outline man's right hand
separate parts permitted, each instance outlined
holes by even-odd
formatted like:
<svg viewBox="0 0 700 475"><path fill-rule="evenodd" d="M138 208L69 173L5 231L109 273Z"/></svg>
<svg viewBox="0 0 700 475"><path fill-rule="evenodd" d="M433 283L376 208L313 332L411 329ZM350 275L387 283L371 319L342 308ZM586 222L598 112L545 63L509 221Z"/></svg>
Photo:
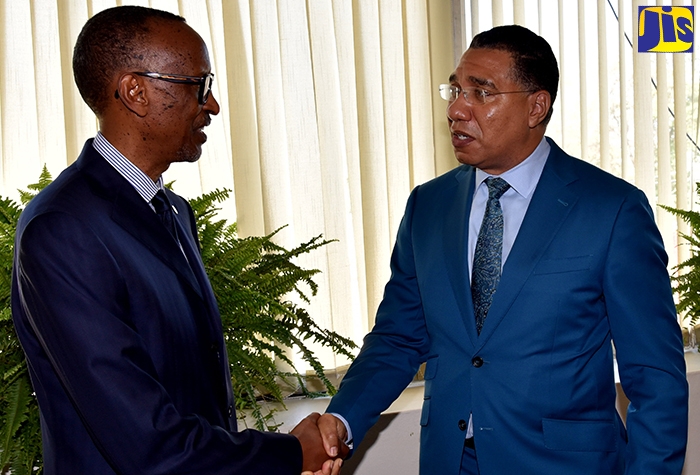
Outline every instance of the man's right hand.
<svg viewBox="0 0 700 475"><path fill-rule="evenodd" d="M331 414L324 414L316 421L321 435L326 453L332 458L339 457L345 459L350 451L345 442L347 438L347 431L343 422L339 419Z"/></svg>

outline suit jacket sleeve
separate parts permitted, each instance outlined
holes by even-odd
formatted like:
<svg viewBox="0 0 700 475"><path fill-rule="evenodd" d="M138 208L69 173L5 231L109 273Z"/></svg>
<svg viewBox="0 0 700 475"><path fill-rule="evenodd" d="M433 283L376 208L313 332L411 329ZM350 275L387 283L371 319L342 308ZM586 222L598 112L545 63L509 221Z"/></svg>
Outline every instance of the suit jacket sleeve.
<svg viewBox="0 0 700 475"><path fill-rule="evenodd" d="M625 460L626 474L681 474L686 447L688 412L688 387L686 378L682 339L677 321L666 265L667 257L649 205L642 192L635 189L623 203L613 229L604 275L604 296L618 364L622 387L630 401L626 422L628 438Z"/></svg>
<svg viewBox="0 0 700 475"><path fill-rule="evenodd" d="M166 265L140 265L145 275L135 275L123 255L105 242L109 236L78 217L64 212L46 212L34 217L18 235L15 270L17 312L27 324L22 334L37 392L57 400L63 398L71 402L61 406L63 414L45 413L51 424L69 424L79 418L96 447L115 472L129 474L172 473L239 474L266 473L298 475L301 470L301 449L295 436L252 431L232 432L212 423L202 414L181 412L182 395L169 392L163 381L163 364L155 364L153 351L172 355L171 381L197 372L175 364L187 365L187 353L198 344L178 335L192 335L191 318L179 318L178 301L184 307L181 287L167 288L134 296L128 290L135 281L157 286L159 281L173 282L172 272L168 273ZM167 338L148 334L148 320L170 315L172 334ZM140 307L163 310L150 314L138 313ZM162 348L154 350L152 342L162 342ZM192 388L193 398L197 398L197 388ZM73 436L79 441L81 428ZM53 454L57 457L69 457L69 454ZM71 404L76 414L67 409Z"/></svg>
<svg viewBox="0 0 700 475"><path fill-rule="evenodd" d="M408 385L425 359L430 345L416 276L411 235L413 206L415 202L416 188L409 198L404 216L399 229L391 260L391 277L385 288L383 299L377 311L375 326L365 338L361 351L341 383L338 394L334 396L326 412L339 413L347 420L353 434L354 447L358 446L369 428L376 423L382 411L386 410Z"/></svg>

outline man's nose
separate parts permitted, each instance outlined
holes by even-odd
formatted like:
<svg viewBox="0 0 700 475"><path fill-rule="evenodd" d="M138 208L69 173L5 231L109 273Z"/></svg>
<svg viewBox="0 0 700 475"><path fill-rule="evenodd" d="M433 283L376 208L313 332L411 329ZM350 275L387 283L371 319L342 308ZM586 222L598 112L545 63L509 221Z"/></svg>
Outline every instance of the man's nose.
<svg viewBox="0 0 700 475"><path fill-rule="evenodd" d="M215 98L214 95L213 90L210 94L208 99L203 108L209 113L212 115L217 115L220 111L220 106L218 102Z"/></svg>
<svg viewBox="0 0 700 475"><path fill-rule="evenodd" d="M472 115L472 107L466 100L463 94L460 93L455 100L448 104L446 111L447 116L450 120L455 121L462 120L462 121L471 119Z"/></svg>

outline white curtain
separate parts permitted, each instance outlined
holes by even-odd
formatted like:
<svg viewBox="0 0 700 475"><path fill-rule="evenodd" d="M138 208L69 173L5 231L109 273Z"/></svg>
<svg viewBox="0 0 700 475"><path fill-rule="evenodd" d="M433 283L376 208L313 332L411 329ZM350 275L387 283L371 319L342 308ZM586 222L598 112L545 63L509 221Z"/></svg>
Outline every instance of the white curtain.
<svg viewBox="0 0 700 475"><path fill-rule="evenodd" d="M303 257L302 264L323 271L318 277L319 292L309 309L318 323L360 342L371 326L387 278L389 257L408 193L415 185L436 176L436 139L449 151L447 135L435 138L434 111L444 109L432 87L451 71L451 13L448 5L422 0L329 0L223 1L224 30L233 175L239 228L244 235L268 233L284 225L278 240L288 247L322 233L326 239L337 239L323 250ZM329 369L347 363L319 349ZM430 27L434 17L442 23L440 28ZM430 50L434 42L438 55Z"/></svg>
<svg viewBox="0 0 700 475"><path fill-rule="evenodd" d="M214 94L223 107L208 129L209 140L198 164L174 164L164 176L180 194L190 198L217 188L231 188L235 195L224 206L223 217L237 221L242 236L265 234L286 225L276 241L289 248L320 234L336 241L300 259L302 266L319 269L319 292L308 308L318 323L360 342L371 326L388 274L389 255L409 190L454 165L444 117L444 108L435 89L453 70L452 10L445 0L178 0L125 1L103 0L0 0L0 195L17 198L16 190L36 181L44 164L55 177L78 156L85 140L95 135L97 124L91 111L83 104L72 79L71 61L73 44L85 20L100 10L122 4L134 4L167 10L184 16L208 45L215 75ZM323 364L332 369L347 362L319 349Z"/></svg>
<svg viewBox="0 0 700 475"><path fill-rule="evenodd" d="M693 207L694 184L698 179L698 64L695 53L660 54L636 53L638 0L150 0L0 0L0 195L17 198L16 190L36 181L44 163L55 177L76 158L85 140L96 133L96 121L74 87L71 68L72 46L84 22L94 13L117 4L139 4L182 14L209 46L215 77L214 92L223 109L208 130L209 140L198 164L174 164L164 177L188 198L218 188L231 188L235 195L224 206L223 217L237 221L242 236L265 234L286 225L277 242L290 248L319 234L336 241L303 258L301 265L321 269L319 293L308 308L319 323L359 342L370 328L388 276L389 256L408 193L415 186L455 166L445 122L445 106L436 93L437 85L445 82L473 34L499 24L520 23L544 36L551 43L563 74L548 134L568 151L640 186L653 203L688 208ZM656 214L673 265L686 256L687 246L678 246L678 220L657 207ZM323 350L320 359L330 369L346 363Z"/></svg>

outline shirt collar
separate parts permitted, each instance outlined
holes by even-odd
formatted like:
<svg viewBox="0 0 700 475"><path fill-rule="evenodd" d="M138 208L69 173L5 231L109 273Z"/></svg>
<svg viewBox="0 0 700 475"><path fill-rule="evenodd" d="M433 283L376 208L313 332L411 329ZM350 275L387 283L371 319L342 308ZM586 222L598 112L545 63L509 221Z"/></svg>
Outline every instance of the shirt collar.
<svg viewBox="0 0 700 475"><path fill-rule="evenodd" d="M158 191L164 188L162 174L155 183L154 181L120 152L98 131L93 143L94 149L129 182L146 202L150 202Z"/></svg>
<svg viewBox="0 0 700 475"><path fill-rule="evenodd" d="M508 182L512 189L513 189L524 198L528 198L532 195L541 175L551 148L551 147L544 136L536 148L527 158L517 165L499 176ZM480 169L476 169L476 188L478 188L485 179L494 176L488 174Z"/></svg>

